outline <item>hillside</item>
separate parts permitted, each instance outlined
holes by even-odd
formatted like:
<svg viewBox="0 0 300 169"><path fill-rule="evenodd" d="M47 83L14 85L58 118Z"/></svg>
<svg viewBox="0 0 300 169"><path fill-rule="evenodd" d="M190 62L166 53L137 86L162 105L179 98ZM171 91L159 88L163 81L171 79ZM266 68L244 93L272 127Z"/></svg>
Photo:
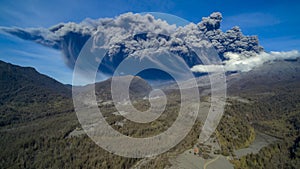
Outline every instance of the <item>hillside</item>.
<svg viewBox="0 0 300 169"><path fill-rule="evenodd" d="M35 69L27 67L26 68L14 65L0 61L0 108L1 112L0 117L0 126L16 123L25 122L46 116L67 112L71 112L73 110L72 105L70 101L71 95L71 90L67 88L62 84L53 79L39 73Z"/></svg>
<svg viewBox="0 0 300 169"><path fill-rule="evenodd" d="M150 92L151 92L152 88L148 83L148 82L141 78L137 76L133 76L129 75L128 76L124 76L114 77L118 86L122 86L126 84L126 81L132 79L129 86L129 95L131 99L140 99L144 97L147 97ZM86 85L84 86L80 86L73 88L75 93L87 92L91 92L91 90L95 89L95 93L98 99L103 100L112 100L111 93L111 88L112 78L107 79L107 80L93 84Z"/></svg>
<svg viewBox="0 0 300 169"><path fill-rule="evenodd" d="M112 155L99 147L84 134L79 137L69 137L70 133L80 127L75 113L73 107L70 88L46 76L39 73L34 68L21 67L0 61L0 68L1 103L0 110L1 114L0 119L1 123L0 128L0 168L94 168L127 168L135 163L136 159L128 159Z"/></svg>
<svg viewBox="0 0 300 169"><path fill-rule="evenodd" d="M44 75L40 74L32 68L26 68L1 62L0 66L1 78L1 103L0 150L0 168L122 168L126 169L135 166L142 168L163 168L171 166L170 160L193 147L197 142L202 124L201 120L197 120L192 130L182 142L169 151L154 158L138 159L125 158L111 154L99 147L83 132L73 109L70 86L66 86ZM286 168L296 168L300 165L299 130L300 118L299 114L300 107L299 62L281 62L270 64L250 72L229 76L229 96L225 110L225 114L218 127L215 135L218 139L221 149L219 153L232 158L231 162L238 168L244 169L261 168L280 168L284 164ZM138 124L128 120L116 112L114 105L109 103L109 93L111 79L96 84L96 94L101 101L97 103L107 121L112 127L125 135L138 138L152 136L167 130L175 120L177 115L180 96L175 90L168 89L166 93L169 100L166 109L158 119L150 123L144 124ZM257 130L278 139L255 154L250 154L237 158L234 153L237 149L246 148L253 143ZM138 77L134 77L129 91L135 98L135 107L144 110L148 103L144 98L151 90L151 86L145 81ZM89 91L93 85L88 85L83 87L76 87L80 92Z"/></svg>
<svg viewBox="0 0 300 169"><path fill-rule="evenodd" d="M298 59L297 61L282 61L268 64L249 72L229 76L229 93L231 96L229 101L230 105L227 106L228 112L235 117L237 117L245 123L254 127L256 131L259 131L278 139L276 142L262 149L256 154L250 154L233 161L237 168L249 169L252 168L283 168L299 168L300 164L299 155L300 150L299 146L299 142L300 96L300 78L299 74L300 68L300 63ZM228 133L223 135L223 137L228 138ZM231 138L234 138L234 134Z"/></svg>

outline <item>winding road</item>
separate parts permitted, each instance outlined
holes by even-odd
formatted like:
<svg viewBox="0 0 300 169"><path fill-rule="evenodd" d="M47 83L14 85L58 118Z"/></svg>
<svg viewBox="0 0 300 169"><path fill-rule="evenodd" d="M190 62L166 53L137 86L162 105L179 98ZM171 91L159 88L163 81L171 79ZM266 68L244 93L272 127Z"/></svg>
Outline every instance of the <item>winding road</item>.
<svg viewBox="0 0 300 169"><path fill-rule="evenodd" d="M203 167L203 169L206 169L208 165L214 162L220 158L220 155L217 156L217 157L212 160L205 163Z"/></svg>

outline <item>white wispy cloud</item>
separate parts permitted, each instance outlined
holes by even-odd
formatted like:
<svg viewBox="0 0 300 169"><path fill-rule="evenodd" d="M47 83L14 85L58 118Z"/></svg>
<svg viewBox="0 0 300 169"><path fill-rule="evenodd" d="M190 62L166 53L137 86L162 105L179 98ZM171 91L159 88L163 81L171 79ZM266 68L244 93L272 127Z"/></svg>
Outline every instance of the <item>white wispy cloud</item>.
<svg viewBox="0 0 300 169"><path fill-rule="evenodd" d="M235 53L226 53L225 56L228 60L223 61L222 65L197 65L192 67L190 71L197 72L210 72L229 71L247 72L257 67L261 66L265 63L270 62L282 60L292 60L300 58L300 54L298 50L294 50L285 52L272 51L268 53L266 51L251 57Z"/></svg>

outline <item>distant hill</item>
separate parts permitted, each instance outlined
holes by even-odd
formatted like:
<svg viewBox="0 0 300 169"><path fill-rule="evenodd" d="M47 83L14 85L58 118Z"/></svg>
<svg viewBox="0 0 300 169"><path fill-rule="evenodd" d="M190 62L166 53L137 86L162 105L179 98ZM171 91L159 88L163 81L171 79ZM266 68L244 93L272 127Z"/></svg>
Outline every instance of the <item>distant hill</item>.
<svg viewBox="0 0 300 169"><path fill-rule="evenodd" d="M64 112L72 112L73 110L71 87L69 85L65 85L45 75L41 74L31 67L23 67L0 61L0 126L16 123L24 122L30 120ZM123 84L127 78L134 77L130 85L129 92L131 99L138 99L147 96L152 89L150 85L143 79L137 76L122 76L117 78L119 85ZM111 78L105 81L96 83L96 87L95 87L97 98L104 100L111 100ZM75 87L80 91L91 91L93 85L87 85L82 87Z"/></svg>
<svg viewBox="0 0 300 169"><path fill-rule="evenodd" d="M53 79L49 77L39 73L33 68L27 67L22 67L14 65L1 61L0 62L0 126L6 125L14 123L18 123L42 117L60 113L72 111L73 109L71 101L71 90L64 85Z"/></svg>
<svg viewBox="0 0 300 169"><path fill-rule="evenodd" d="M138 76L134 76L128 75L129 76L125 76L113 77L117 79L116 80L117 85L121 86L124 85L127 80L132 79L132 80L129 87L129 95L131 99L138 99L142 98L146 96L151 92L152 88L148 82ZM98 98L98 99L105 100L112 100L111 93L111 86L112 78L110 78L104 81L95 83L95 89L95 93ZM78 92L89 92L93 89L94 85L89 84L89 85L84 86L80 87L75 87L74 89Z"/></svg>
<svg viewBox="0 0 300 169"><path fill-rule="evenodd" d="M31 67L23 67L4 62L0 60L0 73L1 77L0 82L0 87L1 92L7 92L22 88L28 86L38 86L46 90L53 91L56 93L61 94L66 96L70 96L70 90L66 88L66 86L55 80L45 75L41 74Z"/></svg>
<svg viewBox="0 0 300 169"><path fill-rule="evenodd" d="M252 70L248 72L243 72L230 75L227 78L227 82L229 93L234 94L243 92L244 93L248 91L250 93L267 91L273 90L277 88L290 87L294 87L298 88L300 85L300 59L293 61L278 61L265 64ZM258 90L260 91L255 91Z"/></svg>
<svg viewBox="0 0 300 169"><path fill-rule="evenodd" d="M248 72L243 72L235 74L230 75L226 78L230 87L231 85L232 92L234 92L234 90L243 90L241 89L247 90L247 88L250 90L259 86L264 86L267 88L271 89L272 86L286 85L290 85L296 83L300 83L300 60L296 61L277 61L272 63L268 63L254 69Z"/></svg>
<svg viewBox="0 0 300 169"><path fill-rule="evenodd" d="M119 85L123 85L127 80L132 78L132 80L129 87L129 94L131 98L135 99L142 98L148 95L152 89L152 87L143 79L137 76L133 76L129 75L130 76L125 76L115 77L118 84ZM106 94L109 98L110 96L111 92L111 84L112 78L109 79L103 82L97 83L95 89L98 94Z"/></svg>

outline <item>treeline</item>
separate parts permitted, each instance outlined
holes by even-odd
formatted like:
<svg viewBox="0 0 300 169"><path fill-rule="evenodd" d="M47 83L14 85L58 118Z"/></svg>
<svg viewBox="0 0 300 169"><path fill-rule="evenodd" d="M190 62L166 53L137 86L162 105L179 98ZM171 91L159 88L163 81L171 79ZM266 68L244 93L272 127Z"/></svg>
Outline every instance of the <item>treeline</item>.
<svg viewBox="0 0 300 169"><path fill-rule="evenodd" d="M241 109L231 105L240 104L247 104L245 103L240 103L232 100L228 100L228 105L226 106L224 114L217 128L217 137L221 146L222 151L221 153L226 156L231 155L235 155L233 154L234 150L235 150L247 147L253 142L255 138L255 134L254 129L250 124L249 122L244 120L239 116Z"/></svg>
<svg viewBox="0 0 300 169"><path fill-rule="evenodd" d="M253 127L263 132L282 139L260 150L258 154L250 154L238 159L232 161L237 169L275 169L277 168L294 169L300 168L300 148L299 143L300 139L300 91L299 86L292 86L292 89L283 87L279 88L274 88L271 92L260 94L253 94L243 95L252 102L249 104L236 104L232 105L239 111L236 112L239 117L245 121L251 122Z"/></svg>

